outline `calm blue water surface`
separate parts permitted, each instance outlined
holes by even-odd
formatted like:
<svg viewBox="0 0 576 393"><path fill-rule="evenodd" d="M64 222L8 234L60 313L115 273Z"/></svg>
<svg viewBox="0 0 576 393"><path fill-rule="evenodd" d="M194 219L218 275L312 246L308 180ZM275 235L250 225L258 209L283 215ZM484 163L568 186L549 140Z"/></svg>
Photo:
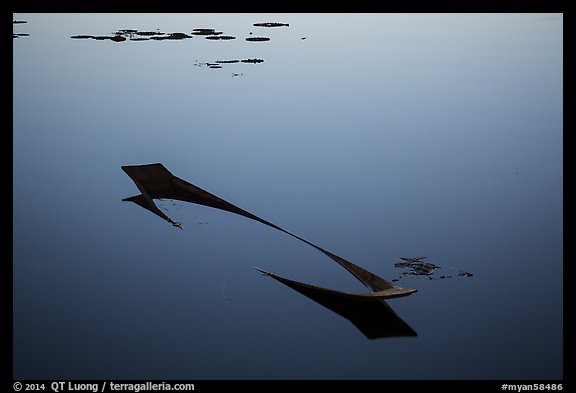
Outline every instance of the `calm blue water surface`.
<svg viewBox="0 0 576 393"><path fill-rule="evenodd" d="M562 379L563 327L563 168L563 17L549 14L14 14L14 32L31 34L13 39L13 210L14 378L19 379L172 379ZM158 202L174 220L184 222L183 232L124 199L139 192L120 166L162 162L172 173L390 280L403 273L393 265L402 257L425 255L452 279L399 278L398 285L419 289L415 295L387 302L419 336L369 340L346 319L252 269L257 266L289 278L340 290L363 292L365 288L326 256L282 233L239 216L202 206L166 200ZM75 35L109 35L120 29L191 33L196 28L213 28L237 39L210 41L201 36L180 40L116 41L69 38ZM227 59L263 59L263 63L232 63L215 70L205 64ZM252 26L257 22L285 22L290 26L270 28ZM271 38L265 42L245 42L251 35ZM458 270L474 273L472 278L457 278Z"/></svg>

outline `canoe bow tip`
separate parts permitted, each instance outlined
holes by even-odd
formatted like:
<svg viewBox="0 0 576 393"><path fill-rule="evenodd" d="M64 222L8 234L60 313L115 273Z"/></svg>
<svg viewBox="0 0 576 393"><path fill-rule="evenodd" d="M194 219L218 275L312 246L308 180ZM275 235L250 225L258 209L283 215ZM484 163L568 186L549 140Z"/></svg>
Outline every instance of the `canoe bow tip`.
<svg viewBox="0 0 576 393"><path fill-rule="evenodd" d="M395 287L397 288L404 291L404 294L399 297L409 296L419 291L416 289L411 288Z"/></svg>
<svg viewBox="0 0 576 393"><path fill-rule="evenodd" d="M257 267L255 267L253 268L260 272L263 276L272 276L273 274Z"/></svg>

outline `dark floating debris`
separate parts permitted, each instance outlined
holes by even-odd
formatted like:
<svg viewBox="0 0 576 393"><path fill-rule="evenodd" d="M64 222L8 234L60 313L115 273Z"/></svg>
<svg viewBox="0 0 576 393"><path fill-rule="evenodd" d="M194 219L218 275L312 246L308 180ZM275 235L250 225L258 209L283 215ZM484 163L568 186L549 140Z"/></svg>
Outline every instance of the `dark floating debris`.
<svg viewBox="0 0 576 393"><path fill-rule="evenodd" d="M253 26L260 27L288 27L289 25L288 23L272 22L264 22L260 23L254 23Z"/></svg>
<svg viewBox="0 0 576 393"><path fill-rule="evenodd" d="M422 262L421 260L427 257L416 257L414 258L400 258L404 262L395 263L395 267L402 268L408 268L412 270L403 273L403 275L430 275L440 267L432 263Z"/></svg>
<svg viewBox="0 0 576 393"><path fill-rule="evenodd" d="M184 33L175 32L177 33L169 33L171 34L167 37L170 39L177 39L192 38L192 36Z"/></svg>
<svg viewBox="0 0 576 393"><path fill-rule="evenodd" d="M244 40L254 42L268 41L271 39L267 37L248 37Z"/></svg>
<svg viewBox="0 0 576 393"><path fill-rule="evenodd" d="M160 35L164 35L165 33L160 32L148 31L136 31L134 34L142 36L151 36Z"/></svg>
<svg viewBox="0 0 576 393"><path fill-rule="evenodd" d="M414 262L422 260L428 258L425 256L421 256L417 257L409 258L404 257L400 257L400 259L409 262Z"/></svg>
<svg viewBox="0 0 576 393"><path fill-rule="evenodd" d="M216 29L206 28L196 28L198 29L193 29L193 32L190 34L197 35L220 35L224 33L222 32L218 32L214 30Z"/></svg>
<svg viewBox="0 0 576 393"><path fill-rule="evenodd" d="M29 36L29 34L27 33L14 33L13 31L13 39ZM19 20L13 20L13 24L22 24L27 23L27 21Z"/></svg>
<svg viewBox="0 0 576 393"><path fill-rule="evenodd" d="M179 40L189 38L193 38L193 36L180 32L168 33L168 34L157 31L139 31L135 29L120 29L115 32L113 36L102 35L98 36L94 35L75 35L70 37L73 39L83 39L106 40L111 40L117 42L122 42L127 40L134 41L163 40Z"/></svg>
<svg viewBox="0 0 576 393"><path fill-rule="evenodd" d="M433 276L434 272L441 267L433 263L425 262L421 261L427 257L423 256L419 256L417 257L408 258L406 257L399 257L403 262L397 262L394 266L398 268L406 268L411 270L402 273L403 276L426 276L430 279L441 279L452 278L452 276L448 275ZM460 277L471 277L474 275L468 272L460 271L458 275ZM456 270L451 268L449 269Z"/></svg>
<svg viewBox="0 0 576 393"><path fill-rule="evenodd" d="M243 63L251 63L255 64L264 62L264 60L263 59L259 59L253 58L255 59L244 59L240 61Z"/></svg>
<svg viewBox="0 0 576 393"><path fill-rule="evenodd" d="M213 28L194 28L191 33L175 32L169 33L161 32L159 28L155 31L147 30L140 31L132 28L119 29L109 35L96 35L82 34L72 35L70 39L78 39L107 40L118 42L131 41L149 41L178 40L194 38L194 35L199 36L203 36L209 40L234 40L238 37L230 35L224 35L222 31L217 31ZM256 64L264 62L264 59L252 58L245 59L218 60L210 62L199 62L196 60L195 66L204 66L215 69L221 69L223 64L241 63ZM286 23L271 22L253 24L256 26L267 27L271 27L290 26ZM256 36L250 36L245 40L254 42L265 41L269 41L270 37ZM28 34L18 34L14 33L14 38L20 37ZM243 74L234 71L233 76L238 76Z"/></svg>
<svg viewBox="0 0 576 393"><path fill-rule="evenodd" d="M117 42L121 42L126 40L125 36L120 35L110 36L102 36L82 35L74 35L76 36L72 36L69 38L76 39L84 39L105 40L111 40Z"/></svg>
<svg viewBox="0 0 576 393"><path fill-rule="evenodd" d="M187 38L193 38L193 37L189 35L184 33L177 32L175 33L171 33L167 35L159 36L154 36L150 37L150 39L155 40L179 40Z"/></svg>
<svg viewBox="0 0 576 393"><path fill-rule="evenodd" d="M176 40L188 38L192 38L194 37L185 33L175 32L177 33L171 33L167 35L161 36L154 36L150 37L153 39L159 39L157 38L164 39L169 39Z"/></svg>
<svg viewBox="0 0 576 393"><path fill-rule="evenodd" d="M263 59L252 58L254 59L244 59L240 60L236 59L224 60L217 60L213 62L200 62L196 60L193 66L206 66L209 68L217 68L215 69L223 68L222 65L227 64L243 63L247 63L256 64L264 62ZM233 76L238 76L244 74L238 73L233 73Z"/></svg>
<svg viewBox="0 0 576 393"><path fill-rule="evenodd" d="M236 39L236 37L227 35L209 35L204 38L211 40L231 40Z"/></svg>
<svg viewBox="0 0 576 393"><path fill-rule="evenodd" d="M121 35L116 35L110 38L113 41L117 42L121 42L126 40L126 37L125 37Z"/></svg>

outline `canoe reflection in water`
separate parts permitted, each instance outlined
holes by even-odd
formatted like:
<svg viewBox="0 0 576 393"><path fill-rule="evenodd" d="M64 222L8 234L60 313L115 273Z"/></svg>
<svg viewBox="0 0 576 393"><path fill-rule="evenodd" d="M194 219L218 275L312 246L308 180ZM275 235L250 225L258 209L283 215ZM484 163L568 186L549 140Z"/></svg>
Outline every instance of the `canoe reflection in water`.
<svg viewBox="0 0 576 393"><path fill-rule="evenodd" d="M351 297L342 296L342 292L336 291L307 284L287 279L262 270L263 269L255 268L263 274L270 277L307 297L319 304L347 319L359 329L367 338L372 339L391 337L411 336L416 337L417 333L405 322L400 318L384 300L368 301L359 301Z"/></svg>
<svg viewBox="0 0 576 393"><path fill-rule="evenodd" d="M174 199L202 205L234 213L246 217L283 232L317 249L344 268L372 291L365 293L349 293L332 290L290 280L258 269L262 273L278 281L348 319L369 338L375 338L397 336L416 336L415 332L403 321L395 313L383 300L387 299L408 296L414 293L415 289L399 287L367 270L316 245L270 222L265 220L175 176L159 163L121 167L135 183L142 194L122 200L133 202L159 216L173 225L182 229L182 224L174 221L161 211L154 203L153 199Z"/></svg>

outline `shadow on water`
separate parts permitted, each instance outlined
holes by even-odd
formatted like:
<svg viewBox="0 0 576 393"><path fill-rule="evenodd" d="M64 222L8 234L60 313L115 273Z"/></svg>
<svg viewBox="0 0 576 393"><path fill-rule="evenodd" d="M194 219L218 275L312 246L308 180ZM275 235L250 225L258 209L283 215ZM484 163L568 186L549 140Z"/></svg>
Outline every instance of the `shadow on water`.
<svg viewBox="0 0 576 393"><path fill-rule="evenodd" d="M153 199L174 199L206 206L234 213L256 221L285 233L313 247L327 256L344 268L371 291L367 293L352 293L333 290L286 279L258 268L265 276L271 277L348 319L368 337L373 338L396 336L416 336L415 332L407 325L384 303L384 299L408 296L416 292L415 289L399 287L367 270L316 245L280 227L226 201L186 181L175 176L160 163L143 165L122 166L123 170L134 182L142 194L122 199L136 204L157 215L179 229L183 229L181 223L175 222L156 206Z"/></svg>

